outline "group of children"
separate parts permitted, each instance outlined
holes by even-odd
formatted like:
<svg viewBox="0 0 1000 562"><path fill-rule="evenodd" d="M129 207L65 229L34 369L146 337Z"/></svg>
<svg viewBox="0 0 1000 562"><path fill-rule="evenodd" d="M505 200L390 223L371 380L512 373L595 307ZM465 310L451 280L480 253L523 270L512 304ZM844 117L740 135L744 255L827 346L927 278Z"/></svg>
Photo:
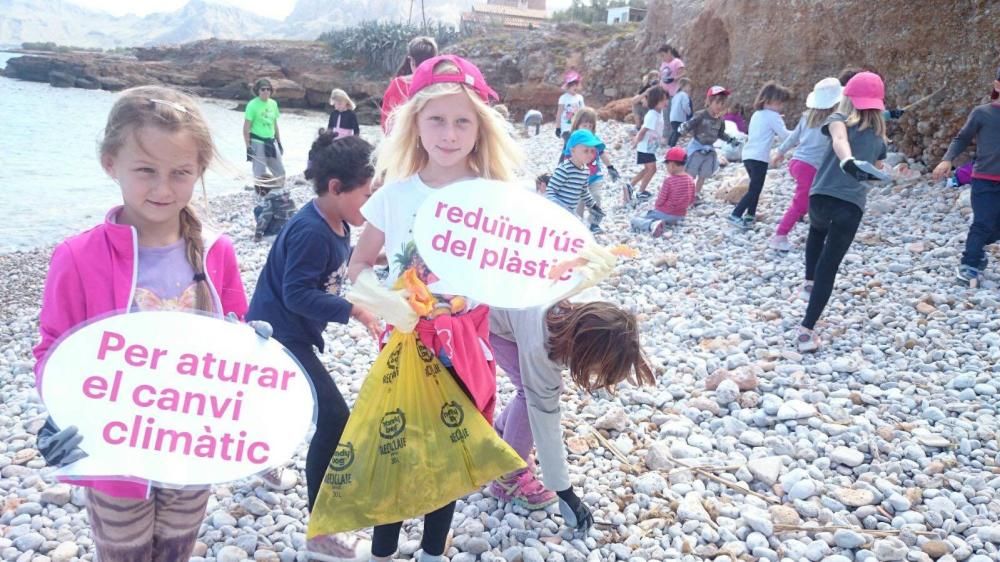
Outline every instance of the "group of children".
<svg viewBox="0 0 1000 562"><path fill-rule="evenodd" d="M122 191L123 205L110 210L104 224L64 241L54 250L40 317L41 342L35 349L39 377L46 352L75 326L104 314L156 309L156 303L270 325L257 333L280 341L301 363L316 392L319 419L305 460L308 498L311 507L351 411L321 359L326 324L357 321L382 342L382 318L390 329L416 330L465 388L482 388L471 379L494 378L492 357L505 369L518 393L495 422L496 429L528 462L528 468L502 477L490 486L495 497L535 509L557 502L566 524L585 533L594 522L590 510L569 482L559 411L563 368L584 391L613 388L626 379L642 385L656 382L641 346L636 317L588 290L555 305L519 311L497 311L480 304L453 311L446 335L440 322L418 316L392 281L411 268L427 284L432 276L414 244L411 230L417 208L436 190L471 177L512 180L522 153L489 103L496 96L474 65L454 55L429 58L415 69L408 83L408 98L391 113L392 131L376 149L360 137L327 130L312 146L307 174L316 194L278 231L248 306L236 253L226 236L211 234L191 205L193 190L216 153L208 127L194 99L165 87L144 87L125 90L111 111L101 147L101 162ZM136 481L124 474L74 482L87 488L89 518L98 555L103 562L187 559L194 547L210 493L209 489L176 490L163 483ZM401 522L376 526L370 540L355 532L321 536L308 540L309 557L320 560L388 560L396 552ZM85 455L74 427L59 428L50 422L39 436L38 447L52 465L65 465ZM454 509L454 501L426 515L420 560L442 561ZM605 278L614 267L614 256L599 246L583 248L583 290ZM582 127L567 138L570 166L597 155L593 133ZM382 253L392 256L387 281L380 281L373 271ZM530 452L536 439L546 485L541 484ZM350 244L352 227L363 227L356 246ZM465 334L461 354L452 354L459 333ZM285 480L272 470L264 479L278 485ZM341 296L346 279L352 280L351 292ZM372 192L376 176L386 183Z"/></svg>

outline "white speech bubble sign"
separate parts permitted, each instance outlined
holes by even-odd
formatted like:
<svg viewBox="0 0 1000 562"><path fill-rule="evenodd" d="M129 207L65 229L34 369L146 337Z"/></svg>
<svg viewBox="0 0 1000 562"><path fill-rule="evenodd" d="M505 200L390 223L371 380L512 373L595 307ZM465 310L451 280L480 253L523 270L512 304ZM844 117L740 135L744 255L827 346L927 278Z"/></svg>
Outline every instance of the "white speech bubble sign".
<svg viewBox="0 0 1000 562"><path fill-rule="evenodd" d="M590 231L576 216L538 194L507 183L493 180L476 179L456 183L434 191L419 208L413 227L414 240L421 257L445 286L457 289L444 292L434 285L430 287L433 292L459 294L498 308L520 309L551 304L569 293L581 281L578 274L567 274L555 281L548 279L546 274L557 263L575 258L584 245L594 240Z"/></svg>
<svg viewBox="0 0 1000 562"><path fill-rule="evenodd" d="M110 316L81 327L60 341L44 361L40 392L51 416L59 427L76 426L83 437L80 446L89 456L59 470L58 475L101 478L119 476L145 479L164 486L204 485L237 480L279 465L292 458L314 419L314 393L308 378L292 355L277 340L261 338L248 326L198 314L172 311L151 311Z"/></svg>

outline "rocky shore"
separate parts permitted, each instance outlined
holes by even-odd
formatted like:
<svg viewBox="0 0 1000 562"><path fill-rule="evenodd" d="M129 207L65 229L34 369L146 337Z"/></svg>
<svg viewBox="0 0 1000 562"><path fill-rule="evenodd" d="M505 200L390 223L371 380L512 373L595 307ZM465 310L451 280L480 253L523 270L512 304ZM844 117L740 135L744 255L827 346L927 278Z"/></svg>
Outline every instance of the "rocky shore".
<svg viewBox="0 0 1000 562"><path fill-rule="evenodd" d="M742 166L730 165L706 185L706 202L694 208L686 223L658 239L628 231L628 218L646 209L619 208L613 190L605 190L605 243L627 243L641 252L603 285L606 296L640 315L644 346L657 367L659 383L653 388L622 387L618 393L590 395L569 386L564 395L564 430L570 451L571 478L599 521L587 536L573 536L553 509L530 513L499 502L484 491L459 500L449 558L457 562L657 560L919 561L1000 560L1000 378L1000 315L995 268L981 290L964 289L951 281L969 221L968 193L933 182L925 175L874 190L857 240L846 258L820 328L825 346L816 356L794 352L791 336L806 307L795 297L801 282L805 223L793 229L794 250L784 255L765 246L795 187L784 168L769 173L755 231L733 231L724 218L732 207L721 199L741 183ZM80 490L54 483L34 446L45 411L35 392L30 349L36 341L38 305L50 248L0 255L5 287L0 303L0 560L64 562L94 558ZM307 519L303 445L293 462L300 475L300 485L282 494L268 489L255 478L215 487L193 560L303 560ZM362 327L331 325L323 359L351 403L376 352ZM269 246L252 242L251 195L245 192L211 201L211 216L235 241L247 289L251 293ZM559 146L548 126L540 136L521 139L531 159L525 177L552 169ZM636 172L626 126L612 122L598 128L623 176ZM399 558L408 558L418 549L421 524L405 523ZM501 405L511 396L512 386L500 375ZM294 188L299 204L309 199L308 185Z"/></svg>

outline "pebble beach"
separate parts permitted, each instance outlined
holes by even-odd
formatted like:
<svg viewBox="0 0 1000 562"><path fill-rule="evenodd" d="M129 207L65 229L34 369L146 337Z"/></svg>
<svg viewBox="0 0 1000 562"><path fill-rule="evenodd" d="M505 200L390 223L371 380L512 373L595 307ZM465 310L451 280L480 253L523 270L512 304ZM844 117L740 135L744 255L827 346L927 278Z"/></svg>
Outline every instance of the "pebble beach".
<svg viewBox="0 0 1000 562"><path fill-rule="evenodd" d="M653 205L621 206L619 189L605 188L602 244L627 244L639 252L602 285L604 296L639 315L643 344L659 377L656 387L621 386L616 393L588 394L565 382L563 424L573 485L593 510L597 525L584 536L564 528L556 506L534 513L500 502L484 490L459 500L448 556L452 562L713 561L761 560L814 562L1000 560L1000 366L1000 298L995 265L978 290L960 286L953 280L971 217L968 191L933 182L922 166L892 153L889 165L910 167L904 179L872 189L860 231L841 268L832 297L818 327L824 345L814 356L796 353L793 336L807 305L799 297L807 223L797 224L790 237L795 249L783 254L766 246L795 189L785 166L769 171L754 230L734 230L725 219L733 206L723 198L746 178L741 164L729 164L704 185L703 202L692 209L685 223L656 238L629 230L628 220ZM65 562L95 559L81 489L54 482L34 443L47 414L34 388L33 357L41 292L52 246L0 255L3 287L0 302L0 560ZM256 478L215 486L192 561L303 561L307 521L304 442L290 465L299 472L299 485L283 493L269 490ZM324 360L348 402L352 404L377 351L362 325L329 326ZM270 246L254 242L251 192L216 197L210 203L211 220L233 238L249 296ZM524 181L554 168L561 146L549 124L536 136L517 136L528 156ZM631 125L601 122L597 130L624 179L639 171L629 145ZM410 559L419 548L420 521L404 523L398 559ZM311 188L300 177L292 180L298 205L310 199ZM512 395L513 386L499 373L500 406ZM649 189L656 193L665 173L661 166ZM364 135L374 142L376 128L364 127ZM995 244L987 255L999 258Z"/></svg>

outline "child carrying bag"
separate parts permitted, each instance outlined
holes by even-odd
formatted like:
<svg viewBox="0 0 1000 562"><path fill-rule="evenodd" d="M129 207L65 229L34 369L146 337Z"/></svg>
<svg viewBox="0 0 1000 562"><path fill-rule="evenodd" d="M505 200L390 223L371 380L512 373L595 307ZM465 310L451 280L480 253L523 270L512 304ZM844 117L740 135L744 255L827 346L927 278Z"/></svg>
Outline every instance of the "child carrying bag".
<svg viewBox="0 0 1000 562"><path fill-rule="evenodd" d="M308 527L308 538L396 522L426 514L476 490L500 476L524 467L524 461L500 438L438 359L418 341L416 335L395 330L380 353L363 384L343 435L326 472Z"/></svg>

